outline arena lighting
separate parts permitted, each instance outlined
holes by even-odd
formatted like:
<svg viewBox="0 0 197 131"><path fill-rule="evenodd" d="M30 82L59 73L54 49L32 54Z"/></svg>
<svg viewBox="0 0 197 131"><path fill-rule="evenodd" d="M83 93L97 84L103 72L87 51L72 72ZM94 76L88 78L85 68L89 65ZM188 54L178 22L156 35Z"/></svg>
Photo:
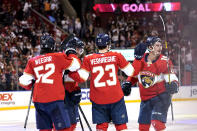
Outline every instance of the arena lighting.
<svg viewBox="0 0 197 131"><path fill-rule="evenodd" d="M126 4L128 3L122 4L97 4L92 8L96 11L98 11L102 13L107 12L115 12L116 8L119 7L120 7L122 12L159 12L164 10L167 11L179 11L181 8L181 3L179 2L165 2L161 3L162 2L158 3L151 3L141 4L143 3L139 4Z"/></svg>
<svg viewBox="0 0 197 131"><path fill-rule="evenodd" d="M166 11L171 11L172 7L173 6L169 3L164 3L164 7Z"/></svg>
<svg viewBox="0 0 197 131"><path fill-rule="evenodd" d="M114 5L114 4L110 4L113 10L114 12L116 8Z"/></svg>

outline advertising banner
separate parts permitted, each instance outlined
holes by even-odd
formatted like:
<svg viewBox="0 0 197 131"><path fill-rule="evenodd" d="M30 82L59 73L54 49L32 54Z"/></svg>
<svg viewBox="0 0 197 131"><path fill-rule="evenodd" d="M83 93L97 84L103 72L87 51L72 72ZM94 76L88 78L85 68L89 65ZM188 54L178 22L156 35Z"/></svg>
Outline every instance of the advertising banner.
<svg viewBox="0 0 197 131"><path fill-rule="evenodd" d="M12 91L8 92L0 92L0 111L3 110L10 110L21 109L25 109L28 107L31 93L31 91ZM180 87L179 93L173 95L173 100L176 101L184 101L193 100L197 100L197 86L184 86ZM139 88L135 87L131 89L133 90L132 91L130 95L125 97L125 102L128 103L136 102L140 102L140 99ZM87 105L91 104L90 99L90 90L86 88L87 89L82 89L81 94L82 92L82 95L80 104L83 105ZM33 107L33 103L31 103L31 107Z"/></svg>

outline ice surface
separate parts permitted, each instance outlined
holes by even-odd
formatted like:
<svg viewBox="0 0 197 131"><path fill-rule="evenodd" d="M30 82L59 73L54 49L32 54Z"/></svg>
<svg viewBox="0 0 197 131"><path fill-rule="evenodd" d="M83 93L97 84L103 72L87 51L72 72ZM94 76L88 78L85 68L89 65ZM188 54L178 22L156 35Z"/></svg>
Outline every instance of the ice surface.
<svg viewBox="0 0 197 131"><path fill-rule="evenodd" d="M176 101L178 102L173 102L174 114L174 119L175 119L172 123L171 112L171 108L169 108L167 126L167 131L197 131L197 101ZM26 108L25 110L18 110L0 111L0 131L39 131L36 129L35 118L35 109L31 109L29 115L29 117L27 125L26 130L22 127L24 127L24 123L27 112ZM138 131L138 125L137 121L139 110L139 103L127 103L127 109L129 118L128 127L128 131ZM91 121L91 105L83 105L81 106L90 124L93 131L95 131L95 126ZM85 131L89 131L89 130L81 114L83 124ZM115 131L113 124L110 124L108 130L109 131ZM76 131L81 131L80 123L78 123ZM150 131L154 131L154 128L153 130L152 126Z"/></svg>

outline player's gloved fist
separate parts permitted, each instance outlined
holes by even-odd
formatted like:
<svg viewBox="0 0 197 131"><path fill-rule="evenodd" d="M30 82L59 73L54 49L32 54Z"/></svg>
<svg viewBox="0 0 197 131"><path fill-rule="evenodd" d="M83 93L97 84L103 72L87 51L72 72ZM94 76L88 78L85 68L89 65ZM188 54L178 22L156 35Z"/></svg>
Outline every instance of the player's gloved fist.
<svg viewBox="0 0 197 131"><path fill-rule="evenodd" d="M148 45L144 43L140 43L137 45L136 46L134 50L134 57L138 60L142 59L142 56L143 58L145 51L146 53L147 46Z"/></svg>
<svg viewBox="0 0 197 131"><path fill-rule="evenodd" d="M82 97L81 93L81 89L75 91L72 91L70 94L70 98L71 102L75 105L79 104L81 100L81 95Z"/></svg>
<svg viewBox="0 0 197 131"><path fill-rule="evenodd" d="M33 78L32 83L33 86L35 84L35 80Z"/></svg>
<svg viewBox="0 0 197 131"><path fill-rule="evenodd" d="M65 70L64 73L64 75L68 75L70 71L69 70Z"/></svg>
<svg viewBox="0 0 197 131"><path fill-rule="evenodd" d="M65 54L68 56L70 54L77 54L75 49L73 48L68 48L65 50Z"/></svg>
<svg viewBox="0 0 197 131"><path fill-rule="evenodd" d="M178 83L173 81L174 82L168 83L166 83L165 86L167 92L171 94L173 94L178 93L179 89Z"/></svg>
<svg viewBox="0 0 197 131"><path fill-rule="evenodd" d="M131 86L132 86L131 82L129 82L125 81L127 82L123 82L121 86L124 94L124 96L126 96L130 95L131 91Z"/></svg>

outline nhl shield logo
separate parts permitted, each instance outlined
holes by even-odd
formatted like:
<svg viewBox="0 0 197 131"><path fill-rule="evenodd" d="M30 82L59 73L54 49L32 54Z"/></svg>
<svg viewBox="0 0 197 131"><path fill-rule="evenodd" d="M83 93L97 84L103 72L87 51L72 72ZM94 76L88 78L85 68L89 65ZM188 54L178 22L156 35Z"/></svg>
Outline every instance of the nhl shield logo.
<svg viewBox="0 0 197 131"><path fill-rule="evenodd" d="M142 84L144 88L148 88L153 85L154 81L154 77L147 75L142 75L140 76Z"/></svg>

